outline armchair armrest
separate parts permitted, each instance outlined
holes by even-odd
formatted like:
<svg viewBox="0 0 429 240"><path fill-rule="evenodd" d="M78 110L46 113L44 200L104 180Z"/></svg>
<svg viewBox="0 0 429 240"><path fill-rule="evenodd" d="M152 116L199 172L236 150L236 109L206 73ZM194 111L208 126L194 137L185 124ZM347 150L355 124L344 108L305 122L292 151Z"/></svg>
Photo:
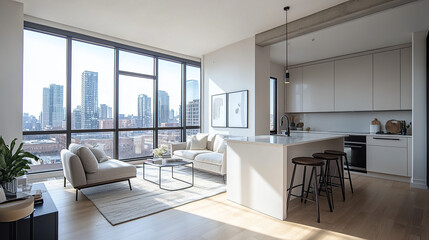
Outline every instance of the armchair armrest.
<svg viewBox="0 0 429 240"><path fill-rule="evenodd" d="M185 142L178 142L176 143L170 143L169 145L169 149L172 156L174 152L174 151L179 150L186 150L187 143Z"/></svg>
<svg viewBox="0 0 429 240"><path fill-rule="evenodd" d="M84 169L81 161L79 157L68 150L64 149L61 152L61 156L63 167L63 171L66 178L71 184L74 188L81 186L86 185L86 177Z"/></svg>

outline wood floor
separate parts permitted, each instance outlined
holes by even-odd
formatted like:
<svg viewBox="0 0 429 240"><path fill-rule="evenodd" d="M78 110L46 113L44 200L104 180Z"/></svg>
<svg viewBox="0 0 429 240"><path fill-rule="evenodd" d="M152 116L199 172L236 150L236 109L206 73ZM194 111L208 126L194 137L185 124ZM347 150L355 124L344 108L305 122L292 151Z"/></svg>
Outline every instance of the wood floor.
<svg viewBox="0 0 429 240"><path fill-rule="evenodd" d="M222 194L136 220L112 227L98 211L90 201L81 194L78 203L74 199L74 191L68 183L67 188L63 188L61 180L49 181L45 183L59 211L59 238L63 240L90 239L114 240L125 239L187 239L268 239L356 239L360 238L369 239L429 239L429 190L411 189L409 184L357 175L353 175L353 184L356 192L352 195L347 183L346 201L342 203L340 191L335 190L335 208L333 213L329 212L326 199L322 197L321 206L321 223L316 223L315 207L314 203L303 204L297 199L292 201L287 221L280 221L238 205L226 200L226 194Z"/></svg>

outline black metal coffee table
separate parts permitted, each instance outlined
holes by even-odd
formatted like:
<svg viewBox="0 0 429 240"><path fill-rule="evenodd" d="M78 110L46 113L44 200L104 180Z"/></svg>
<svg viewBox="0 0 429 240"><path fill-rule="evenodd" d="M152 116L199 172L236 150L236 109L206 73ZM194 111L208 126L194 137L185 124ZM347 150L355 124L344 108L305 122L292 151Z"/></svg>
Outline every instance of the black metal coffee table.
<svg viewBox="0 0 429 240"><path fill-rule="evenodd" d="M172 162L168 162L167 160L160 163L156 162L153 162L153 160L144 160L143 163L143 179L158 185L160 189L166 190L169 191L176 191L186 189L194 186L194 167L193 162L191 162L183 160L177 160ZM173 179L189 184L190 185L182 188L173 189L169 189L162 187L162 176L161 172L162 168L166 168L164 167L171 167L171 175ZM174 177L174 167L181 166L185 166L187 165L191 165L192 177L192 181L190 182ZM158 176L158 182L153 181L146 178L145 177L145 167L146 165L155 166L153 167L158 167L159 171Z"/></svg>

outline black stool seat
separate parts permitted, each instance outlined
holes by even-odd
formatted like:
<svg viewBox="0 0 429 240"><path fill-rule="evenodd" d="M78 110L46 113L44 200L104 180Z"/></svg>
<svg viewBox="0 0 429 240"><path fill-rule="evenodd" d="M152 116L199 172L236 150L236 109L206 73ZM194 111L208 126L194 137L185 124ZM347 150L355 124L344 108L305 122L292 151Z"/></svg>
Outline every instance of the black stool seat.
<svg viewBox="0 0 429 240"><path fill-rule="evenodd" d="M323 153L314 153L312 156L315 158L319 159L330 160L337 160L338 158L339 157L334 155Z"/></svg>
<svg viewBox="0 0 429 240"><path fill-rule="evenodd" d="M319 159L317 159L310 157L297 157L292 159L292 163L301 165L310 166L322 166L324 165L324 161Z"/></svg>
<svg viewBox="0 0 429 240"><path fill-rule="evenodd" d="M327 154L335 155L340 156L344 156L348 155L346 153L342 151L332 150L325 150L324 153Z"/></svg>

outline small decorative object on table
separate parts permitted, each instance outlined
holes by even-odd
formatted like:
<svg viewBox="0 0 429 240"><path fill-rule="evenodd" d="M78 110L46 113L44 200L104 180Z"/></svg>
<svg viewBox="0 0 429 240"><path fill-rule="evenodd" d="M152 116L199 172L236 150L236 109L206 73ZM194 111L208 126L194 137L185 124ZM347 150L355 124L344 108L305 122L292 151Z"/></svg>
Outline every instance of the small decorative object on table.
<svg viewBox="0 0 429 240"><path fill-rule="evenodd" d="M162 157L162 155L168 152L168 149L167 145L161 145L161 147L157 148L152 151L153 152L153 156L154 158L158 158Z"/></svg>
<svg viewBox="0 0 429 240"><path fill-rule="evenodd" d="M300 119L300 122L296 124L296 129L302 131L304 126L304 124Z"/></svg>
<svg viewBox="0 0 429 240"><path fill-rule="evenodd" d="M0 135L0 182L6 194L6 197L12 197L16 196L18 183L16 178L25 174L29 168L30 169L29 165L31 162L29 159L39 160L39 158L32 154L28 152L22 150L23 144L22 142L14 153L13 151L16 144L17 138L16 138L11 142L10 147L5 144L4 140Z"/></svg>
<svg viewBox="0 0 429 240"><path fill-rule="evenodd" d="M290 127L291 130L296 130L297 129L296 125L294 121L295 120L295 116L291 116L291 120Z"/></svg>

